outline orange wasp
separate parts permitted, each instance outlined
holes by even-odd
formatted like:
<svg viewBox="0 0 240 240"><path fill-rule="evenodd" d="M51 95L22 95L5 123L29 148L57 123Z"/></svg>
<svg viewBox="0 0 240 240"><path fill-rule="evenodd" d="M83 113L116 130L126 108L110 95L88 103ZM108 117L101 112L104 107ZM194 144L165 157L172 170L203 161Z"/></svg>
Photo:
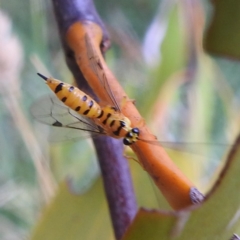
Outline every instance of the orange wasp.
<svg viewBox="0 0 240 240"><path fill-rule="evenodd" d="M92 47L86 34L85 40L92 63L92 68L106 90L114 106L109 105L102 107L91 97L76 87L58 80L51 77L46 77L38 72L39 76L46 81L46 83L55 94L57 98L61 101L61 103L53 96L44 100L48 107L47 111L43 114L39 114L39 108L43 102L37 102L32 106L31 111L34 117L41 122L57 127L62 127L76 129L90 132L93 134L102 134L117 138L123 138L123 143L126 145L130 145L139 140L139 136L140 132L138 127L131 127L131 122L127 117L123 115L118 104L115 99L108 84L106 76L103 69L101 67L101 63L99 59L95 57L92 57ZM67 112L67 114L72 116L77 121L65 124L61 120L63 115L62 111L64 108ZM61 114L56 113L58 108L60 109Z"/></svg>

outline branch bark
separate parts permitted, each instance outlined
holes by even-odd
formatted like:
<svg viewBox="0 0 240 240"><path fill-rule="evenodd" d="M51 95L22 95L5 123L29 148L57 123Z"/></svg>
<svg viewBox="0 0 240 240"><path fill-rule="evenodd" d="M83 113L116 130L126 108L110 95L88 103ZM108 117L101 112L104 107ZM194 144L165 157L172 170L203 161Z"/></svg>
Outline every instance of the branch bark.
<svg viewBox="0 0 240 240"><path fill-rule="evenodd" d="M103 88L102 84L90 66L85 39L86 33L91 40L91 44L94 49L94 56L101 64L101 69L103 69L111 89L116 101L120 103L123 99L127 100L121 110L125 116L129 118L133 126L140 128L140 138L149 141L138 141L130 146L138 157L139 161L142 166L150 175L159 189L163 194L171 206L175 209L181 209L202 201L204 196L195 188L193 184L176 166L169 157L164 149L157 142L155 137L147 127L143 119L133 103L129 99L117 80L108 67L101 54L99 47L102 37L102 32L100 26L92 22L86 21L88 22L76 22L70 27L67 33L67 41L69 45L74 52L77 63L88 82L101 101L106 102L111 102L109 96ZM150 140L156 144L149 143Z"/></svg>
<svg viewBox="0 0 240 240"><path fill-rule="evenodd" d="M103 179L107 199L116 239L121 239L121 238L137 212L137 206L127 161L123 156L123 147L122 142L108 137L99 137L94 139L94 143L98 157ZM104 25L99 17L91 0L86 1L56 0L52 0L61 40L64 51L67 64L75 78L78 87L83 91L98 99L94 92L85 79L82 72L77 64L74 53L66 41L66 34L71 25L78 21L84 21L89 20L96 23L101 26L104 42L108 42L108 35Z"/></svg>
<svg viewBox="0 0 240 240"><path fill-rule="evenodd" d="M87 2L81 9L81 4L75 4L74 0L71 4L75 9L73 12L81 15L81 17L72 17L68 19L66 14L71 12L67 10L64 16L67 25L63 27L61 21L59 27L69 66L71 69L70 58L74 65L73 70L79 68L81 72L77 72L76 77L85 77L89 85L82 79L79 85L81 89L90 93L90 88L85 88L85 82L87 87L90 87L102 102L110 102L109 96L104 89L101 83L96 75L90 67L89 57L86 48L85 36L88 35L91 41L95 54L99 60L102 69L104 70L108 83L117 102L121 102L123 98L129 99L117 80L111 72L105 62L101 52L102 48L100 46L105 44L108 38L105 29L98 16L94 18L95 8L90 15L89 10L85 16L83 11L86 10ZM139 161L142 166L151 176L160 190L168 201L171 206L175 209L181 209L202 201L204 197L197 190L192 183L176 166L169 157L163 148L158 144L151 144L148 142L138 141L131 146L138 157ZM143 119L131 100L126 102L122 109L123 114L131 120L132 126L140 128L140 138L143 139L156 141L155 137L147 127ZM62 15L57 12L60 4L71 3L68 1L60 0L55 8L57 18ZM60 9L66 9L62 5ZM75 60L72 59L74 54Z"/></svg>

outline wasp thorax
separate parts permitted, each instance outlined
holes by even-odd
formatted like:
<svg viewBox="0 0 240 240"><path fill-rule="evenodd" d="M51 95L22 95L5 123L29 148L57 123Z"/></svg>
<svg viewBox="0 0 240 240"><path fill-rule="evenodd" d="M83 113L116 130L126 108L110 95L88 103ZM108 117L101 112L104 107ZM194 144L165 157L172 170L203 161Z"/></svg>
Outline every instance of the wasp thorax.
<svg viewBox="0 0 240 240"><path fill-rule="evenodd" d="M123 143L126 145L130 145L135 142L138 141L139 131L139 129L137 128L133 128L125 135L127 136L123 139Z"/></svg>
<svg viewBox="0 0 240 240"><path fill-rule="evenodd" d="M130 125L131 127L131 121L126 117L124 117L122 121L121 119L121 123L120 123L122 127L126 129L126 131L130 131L131 129Z"/></svg>

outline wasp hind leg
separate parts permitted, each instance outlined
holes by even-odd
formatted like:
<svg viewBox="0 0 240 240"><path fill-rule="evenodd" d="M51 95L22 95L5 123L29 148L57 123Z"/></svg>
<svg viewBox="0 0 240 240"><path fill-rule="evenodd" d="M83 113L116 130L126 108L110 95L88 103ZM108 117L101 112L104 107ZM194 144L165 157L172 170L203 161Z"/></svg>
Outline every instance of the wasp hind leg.
<svg viewBox="0 0 240 240"><path fill-rule="evenodd" d="M138 159L131 156L129 156L125 154L123 155L126 159L135 161L136 162L142 167L143 167L143 166L139 160Z"/></svg>
<svg viewBox="0 0 240 240"><path fill-rule="evenodd" d="M136 103L135 99L130 99L126 96L124 96L121 101L120 103L120 107L121 109L125 106L127 102L132 102L135 106L135 101Z"/></svg>

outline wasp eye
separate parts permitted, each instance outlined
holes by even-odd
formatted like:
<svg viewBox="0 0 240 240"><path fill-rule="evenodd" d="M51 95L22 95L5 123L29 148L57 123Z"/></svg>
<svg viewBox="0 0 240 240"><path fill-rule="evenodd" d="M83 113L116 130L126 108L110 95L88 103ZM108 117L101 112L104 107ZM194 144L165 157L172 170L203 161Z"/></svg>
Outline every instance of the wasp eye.
<svg viewBox="0 0 240 240"><path fill-rule="evenodd" d="M129 139L124 138L123 140L123 144L126 145L127 145L127 146L132 144L133 143L128 140Z"/></svg>
<svg viewBox="0 0 240 240"><path fill-rule="evenodd" d="M139 135L139 129L138 128L134 128L133 127L132 132Z"/></svg>
<svg viewBox="0 0 240 240"><path fill-rule="evenodd" d="M125 127L126 125L127 124L123 121L120 121L120 123L121 127Z"/></svg>
<svg viewBox="0 0 240 240"><path fill-rule="evenodd" d="M129 131L126 136L126 137L131 138L133 137L133 135L131 131Z"/></svg>

